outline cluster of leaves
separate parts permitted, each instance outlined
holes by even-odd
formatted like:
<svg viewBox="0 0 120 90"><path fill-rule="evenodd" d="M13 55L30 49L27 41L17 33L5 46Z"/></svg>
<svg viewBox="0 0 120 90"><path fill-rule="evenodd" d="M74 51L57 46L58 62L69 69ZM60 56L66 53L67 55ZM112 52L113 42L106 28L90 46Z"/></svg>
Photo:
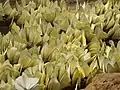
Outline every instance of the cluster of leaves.
<svg viewBox="0 0 120 90"><path fill-rule="evenodd" d="M120 2L113 0L100 0L95 2L91 4L89 3L84 3L82 6L77 3L75 9L71 9L64 0L56 1L54 2L50 0L35 0L31 1L27 0L21 0L21 5L16 0L16 4L14 8L12 8L8 0L4 4L0 3L0 20L3 20L4 15L11 20L10 28L11 30L5 35L0 34L0 89L3 90L47 90L60 90L72 85L75 86L75 90L81 87L80 83L82 78L88 77L92 77L97 71L106 72L115 72L119 71L120 65L120 40L119 42L120 36L120 20Z"/></svg>

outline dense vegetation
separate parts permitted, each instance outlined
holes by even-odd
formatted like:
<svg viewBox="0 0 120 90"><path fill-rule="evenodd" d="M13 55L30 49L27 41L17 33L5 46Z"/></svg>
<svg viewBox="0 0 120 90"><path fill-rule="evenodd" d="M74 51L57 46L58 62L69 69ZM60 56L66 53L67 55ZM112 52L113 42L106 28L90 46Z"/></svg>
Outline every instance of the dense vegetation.
<svg viewBox="0 0 120 90"><path fill-rule="evenodd" d="M97 73L104 72L102 73L113 72L119 72L120 66L120 40L119 42L120 36L120 2L116 0L99 0L95 2L81 4L77 2L73 9L66 1L62 0L53 1L51 0L23 0L19 3L16 1L13 7L8 0L4 3L0 3L0 22L6 22L8 26L9 30L7 33L0 33L0 90L61 90L71 86L71 90L80 90L80 88L83 88L83 79L87 78L86 83L89 83L90 79Z"/></svg>

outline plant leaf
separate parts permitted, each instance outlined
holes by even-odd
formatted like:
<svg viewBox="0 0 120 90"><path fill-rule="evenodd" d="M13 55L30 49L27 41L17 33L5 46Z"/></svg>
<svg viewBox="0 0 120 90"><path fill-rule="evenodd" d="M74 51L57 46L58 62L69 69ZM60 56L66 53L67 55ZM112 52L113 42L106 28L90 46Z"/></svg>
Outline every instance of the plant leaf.
<svg viewBox="0 0 120 90"><path fill-rule="evenodd" d="M26 75L23 73L23 75L19 77L15 80L15 88L18 90L23 90L27 89L28 90L32 88L38 83L39 79L37 78L30 78Z"/></svg>

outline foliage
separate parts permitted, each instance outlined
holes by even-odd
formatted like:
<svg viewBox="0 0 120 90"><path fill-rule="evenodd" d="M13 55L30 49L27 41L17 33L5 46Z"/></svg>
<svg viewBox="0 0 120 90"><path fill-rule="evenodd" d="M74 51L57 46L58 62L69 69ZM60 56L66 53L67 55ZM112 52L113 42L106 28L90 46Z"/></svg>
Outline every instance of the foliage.
<svg viewBox="0 0 120 90"><path fill-rule="evenodd" d="M106 73L107 72L118 72L120 67L120 40L119 42L120 36L120 7L120 3L116 0L98 0L92 4L88 3L84 3L83 5L77 3L75 9L73 9L63 0L53 2L49 0L35 0L31 1L27 0L22 0L20 5L16 0L16 7L12 8L8 0L4 4L0 3L0 19L2 21L4 16L8 16L6 18L11 20L10 29L12 30L5 35L0 34L0 79L1 81L0 86L0 90L15 90L13 89L22 90L60 90L72 85L75 86L75 90L81 88L80 82L83 78L87 77L89 78L94 76L98 71Z"/></svg>

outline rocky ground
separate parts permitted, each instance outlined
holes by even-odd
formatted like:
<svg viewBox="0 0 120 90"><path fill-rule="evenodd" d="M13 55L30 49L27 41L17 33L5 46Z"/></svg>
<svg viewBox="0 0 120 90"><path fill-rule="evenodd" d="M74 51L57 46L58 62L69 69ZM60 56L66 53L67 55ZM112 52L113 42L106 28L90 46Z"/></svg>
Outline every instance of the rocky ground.
<svg viewBox="0 0 120 90"><path fill-rule="evenodd" d="M91 83L87 86L85 90L120 90L120 73L110 73L104 74L105 73L96 75L92 82L93 83Z"/></svg>

